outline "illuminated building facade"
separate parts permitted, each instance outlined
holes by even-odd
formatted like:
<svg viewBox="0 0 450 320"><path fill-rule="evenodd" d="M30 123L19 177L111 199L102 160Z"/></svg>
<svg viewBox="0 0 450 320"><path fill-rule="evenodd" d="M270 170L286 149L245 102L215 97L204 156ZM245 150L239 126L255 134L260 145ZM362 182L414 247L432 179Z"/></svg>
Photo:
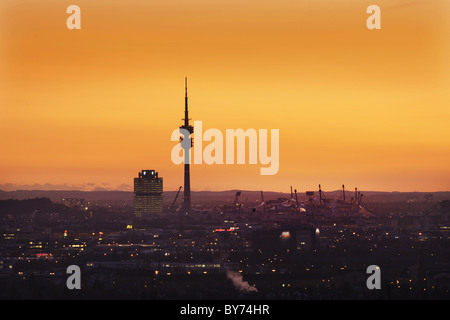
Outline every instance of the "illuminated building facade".
<svg viewBox="0 0 450 320"><path fill-rule="evenodd" d="M140 172L138 178L134 178L134 211L135 215L141 218L149 214L163 213L163 178L158 177L158 173L154 170L144 170Z"/></svg>

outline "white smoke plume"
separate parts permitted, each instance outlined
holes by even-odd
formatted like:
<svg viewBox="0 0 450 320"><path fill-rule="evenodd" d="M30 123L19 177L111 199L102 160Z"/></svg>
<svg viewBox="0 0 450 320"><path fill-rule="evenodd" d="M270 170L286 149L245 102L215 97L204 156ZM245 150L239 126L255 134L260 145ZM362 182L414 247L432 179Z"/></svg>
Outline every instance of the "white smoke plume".
<svg viewBox="0 0 450 320"><path fill-rule="evenodd" d="M239 291L247 293L254 292L258 292L257 288L253 286L249 285L248 281L243 281L243 278L241 274L237 272L231 271L227 271L227 276L231 281L232 279L233 284Z"/></svg>

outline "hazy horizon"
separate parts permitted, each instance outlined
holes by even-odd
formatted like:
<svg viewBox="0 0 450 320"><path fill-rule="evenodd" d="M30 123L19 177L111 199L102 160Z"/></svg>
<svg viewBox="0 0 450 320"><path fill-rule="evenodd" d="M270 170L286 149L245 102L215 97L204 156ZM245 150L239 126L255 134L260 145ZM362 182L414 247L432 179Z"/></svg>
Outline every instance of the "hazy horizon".
<svg viewBox="0 0 450 320"><path fill-rule="evenodd" d="M189 115L193 121L203 121L203 132L208 129L279 129L279 172L273 176L260 176L260 169L265 165L191 165L191 190L261 189L286 190L295 183L297 189L316 189L319 183L326 189L337 189L343 184L363 190L409 191L450 190L450 90L450 21L443 13L449 11L450 2L437 0L377 0L382 12L382 29L370 30L366 27L368 0L352 0L344 3L328 0L306 1L203 0L185 1L178 0L76 1L81 10L82 30L69 30L66 26L68 4L58 1L2 0L0 4L0 158L0 185L73 187L84 189L131 189L134 177L143 169L154 169L164 177L164 190L176 190L183 182L183 166L171 162L171 151L177 142L171 142L171 133L181 125L184 114L184 78L189 78Z"/></svg>
<svg viewBox="0 0 450 320"><path fill-rule="evenodd" d="M48 185L30 185L18 186L11 188L12 184L6 184L4 185L0 184L0 191L6 192L25 191L51 191L58 192L58 191L77 192L134 192L132 188L128 189L94 187L90 189L84 189L74 186L59 186L59 189L55 186L47 184ZM269 189L265 190L257 189L243 189L238 187L229 189L191 189L192 192L229 192L233 191L252 192L259 192L261 191L273 193L282 193L289 194L290 192L289 186L286 190L275 190ZM409 190L405 191L399 190L378 190L362 189L358 188L358 191L364 192L395 193L443 193L450 192L450 190ZM296 189L301 193L307 191L318 191L318 186L314 188L299 189L293 186L293 190ZM327 189L322 186L322 192L331 192L342 191L342 188L333 188ZM346 188L345 191L350 193L354 192L354 187ZM164 192L177 192L178 189L170 190L165 189Z"/></svg>

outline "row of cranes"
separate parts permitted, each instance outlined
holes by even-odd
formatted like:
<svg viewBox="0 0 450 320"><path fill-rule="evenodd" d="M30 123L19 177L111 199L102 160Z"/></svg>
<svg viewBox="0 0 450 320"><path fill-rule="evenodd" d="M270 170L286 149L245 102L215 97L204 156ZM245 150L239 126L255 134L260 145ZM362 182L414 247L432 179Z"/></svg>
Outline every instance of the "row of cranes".
<svg viewBox="0 0 450 320"><path fill-rule="evenodd" d="M354 197L351 197L351 201L346 201L346 191L343 184L341 196L337 199L328 199L322 189L320 184L316 197L316 191L306 191L302 201L300 200L297 190L291 186L290 198L280 198L272 200L264 200L264 194L261 190L261 201L257 206L244 208L244 204L239 202L239 198L242 192L236 192L235 199L233 205L224 207L224 211L228 213L242 213L247 212L251 213L274 214L289 214L289 213L321 216L319 215L336 217L337 216L344 216L348 217L353 216L372 217L371 213L362 206L363 195L356 187Z"/></svg>
<svg viewBox="0 0 450 320"><path fill-rule="evenodd" d="M338 216L356 216L369 217L374 216L362 206L363 194L356 188L350 201L346 201L348 192L343 184L338 199L328 198L322 190L320 183L319 185L318 192L314 191L306 191L304 197L300 197L296 189L290 188L290 198L279 198L271 200L264 200L264 191L260 191L261 197L259 204L255 206L244 205L239 199L242 195L242 191L236 191L232 205L226 205L220 211L224 213L237 214L243 214L250 213L266 215L267 214L301 214L305 215L337 217ZM180 186L169 209L169 213L174 213L179 212L179 208L176 210L175 205L182 187Z"/></svg>

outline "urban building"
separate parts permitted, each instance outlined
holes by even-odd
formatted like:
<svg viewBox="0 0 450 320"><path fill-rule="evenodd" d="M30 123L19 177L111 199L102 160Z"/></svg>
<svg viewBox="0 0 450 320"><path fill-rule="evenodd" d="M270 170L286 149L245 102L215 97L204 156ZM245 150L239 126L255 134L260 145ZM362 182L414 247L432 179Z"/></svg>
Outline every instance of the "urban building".
<svg viewBox="0 0 450 320"><path fill-rule="evenodd" d="M154 214L163 213L163 178L159 177L158 174L155 170L144 170L139 173L137 178L134 178L134 213L137 217L142 218L148 215Z"/></svg>

